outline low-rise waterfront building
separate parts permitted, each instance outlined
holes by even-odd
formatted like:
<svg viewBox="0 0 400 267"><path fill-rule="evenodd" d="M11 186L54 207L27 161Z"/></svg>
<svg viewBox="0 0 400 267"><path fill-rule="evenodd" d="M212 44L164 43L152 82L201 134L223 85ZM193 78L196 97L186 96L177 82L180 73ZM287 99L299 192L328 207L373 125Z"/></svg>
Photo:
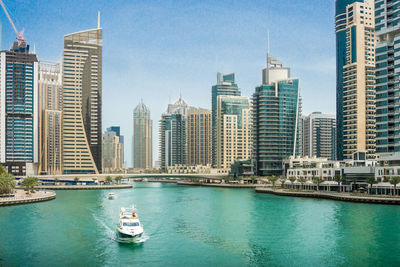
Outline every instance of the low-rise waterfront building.
<svg viewBox="0 0 400 267"><path fill-rule="evenodd" d="M388 182L392 177L396 176L400 176L400 152L392 152L394 153L390 153L380 154L375 169L375 177L378 183L379 182Z"/></svg>
<svg viewBox="0 0 400 267"><path fill-rule="evenodd" d="M170 174L228 174L230 169L212 168L211 164L207 165L201 165L189 166L181 164L177 164L173 166L168 166L167 171Z"/></svg>

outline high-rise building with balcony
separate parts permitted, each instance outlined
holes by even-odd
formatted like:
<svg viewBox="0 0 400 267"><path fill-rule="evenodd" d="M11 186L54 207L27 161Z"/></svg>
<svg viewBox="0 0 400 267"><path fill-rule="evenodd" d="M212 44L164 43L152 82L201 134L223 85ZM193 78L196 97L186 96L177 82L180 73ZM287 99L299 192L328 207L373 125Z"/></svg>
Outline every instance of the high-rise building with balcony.
<svg viewBox="0 0 400 267"><path fill-rule="evenodd" d="M216 138L216 168L230 169L232 164L236 161L250 159L252 146L252 142L251 130L252 126L251 121L251 111L248 97L219 95L217 99Z"/></svg>
<svg viewBox="0 0 400 267"><path fill-rule="evenodd" d="M37 171L37 165L39 158L38 103L38 61L36 55L29 52L29 46L24 42L15 42L9 51L0 51L0 163L7 168L8 172L18 175L34 175Z"/></svg>
<svg viewBox="0 0 400 267"><path fill-rule="evenodd" d="M217 112L217 97L221 95L236 96L240 96L241 92L238 86L235 81L235 73L225 74L217 73L217 84L212 87L212 164L216 167L216 159L217 157L216 152L217 146L216 142L217 138L216 134Z"/></svg>
<svg viewBox="0 0 400 267"><path fill-rule="evenodd" d="M366 152L368 159L375 159L375 153L375 43L375 16L374 5L372 1L354 0L336 0L336 28L337 84L337 155L337 160L350 160L355 152Z"/></svg>
<svg viewBox="0 0 400 267"><path fill-rule="evenodd" d="M335 115L325 114L320 113L322 112L314 112L308 116L302 117L301 121L302 123L302 144L303 152L301 156L320 157L327 158L331 160L335 160L336 156L336 120Z"/></svg>
<svg viewBox="0 0 400 267"><path fill-rule="evenodd" d="M299 142L298 129L299 131L298 123L301 114L299 90L299 80L296 78L290 78L290 68L284 67L283 63L267 54L267 66L263 71L263 80L262 85L256 87L252 100L253 118L253 152L252 156L255 167L255 172L259 175L265 176L274 175L282 175L283 171L282 164L284 159L297 154L297 150Z"/></svg>
<svg viewBox="0 0 400 267"><path fill-rule="evenodd" d="M103 136L103 150L102 157L103 155L103 160L102 164L104 173L115 173L122 172L124 168L123 153L124 147L122 141L121 143L120 127L116 126L107 128Z"/></svg>
<svg viewBox="0 0 400 267"><path fill-rule="evenodd" d="M47 62L40 61L39 64L39 76L38 80L39 100L39 132L39 154L40 158L39 173L50 174L62 174L62 83L61 64L59 63Z"/></svg>
<svg viewBox="0 0 400 267"><path fill-rule="evenodd" d="M64 36L63 69L63 171L65 174L76 173L99 173L102 169L102 59L102 30L99 26L98 28L70 34Z"/></svg>
<svg viewBox="0 0 400 267"><path fill-rule="evenodd" d="M135 169L151 169L153 165L152 162L152 121L150 118L150 109L141 101L135 108L133 114L133 131L132 154L132 167Z"/></svg>
<svg viewBox="0 0 400 267"><path fill-rule="evenodd" d="M375 52L376 76L376 150L377 154L399 152L400 150L400 15L400 0L375 0L375 32L377 39L377 43Z"/></svg>
<svg viewBox="0 0 400 267"><path fill-rule="evenodd" d="M174 166L178 164L186 164L186 119L188 106L186 102L180 97L174 104L169 104L166 112L162 114L159 126L159 143L160 141L159 150L159 157L161 165L161 170L166 171L168 166Z"/></svg>
<svg viewBox="0 0 400 267"><path fill-rule="evenodd" d="M186 127L186 165L192 165L190 166L201 165L210 165L212 162L212 124L211 120L212 120L211 110L199 108L190 107L187 112Z"/></svg>

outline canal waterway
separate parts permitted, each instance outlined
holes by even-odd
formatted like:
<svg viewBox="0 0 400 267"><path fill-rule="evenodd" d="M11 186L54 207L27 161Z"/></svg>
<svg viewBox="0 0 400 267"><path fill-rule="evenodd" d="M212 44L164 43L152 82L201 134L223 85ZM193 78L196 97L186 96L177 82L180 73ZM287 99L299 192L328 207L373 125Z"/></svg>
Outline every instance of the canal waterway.
<svg viewBox="0 0 400 267"><path fill-rule="evenodd" d="M262 266L400 266L400 206L394 206L352 203L324 200L286 197L254 193L254 189L231 189L181 186L173 184L149 183L136 183L132 189L75 191L58 191L56 200L40 203L0 208L0 266L121 266L125 265L150 266L197 266L208 265L241 266L245 265ZM140 219L144 227L147 240L140 244L118 242L115 236L115 228L118 222L119 208L135 203ZM106 195L111 191L115 192L116 198L110 201Z"/></svg>

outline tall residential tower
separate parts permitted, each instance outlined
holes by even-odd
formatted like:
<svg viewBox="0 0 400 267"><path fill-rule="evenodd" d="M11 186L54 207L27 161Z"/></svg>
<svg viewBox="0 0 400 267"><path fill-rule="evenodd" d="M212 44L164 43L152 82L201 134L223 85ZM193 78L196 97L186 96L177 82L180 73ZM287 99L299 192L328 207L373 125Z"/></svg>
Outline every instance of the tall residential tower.
<svg viewBox="0 0 400 267"><path fill-rule="evenodd" d="M40 143L39 148L40 161L39 170L40 173L51 174L62 174L62 84L61 63L46 62L39 62L39 111L39 131L40 129L39 139Z"/></svg>
<svg viewBox="0 0 400 267"><path fill-rule="evenodd" d="M132 153L132 167L135 169L152 169L152 121L150 118L150 111L148 107L141 101L135 108L133 114L133 132Z"/></svg>
<svg viewBox="0 0 400 267"><path fill-rule="evenodd" d="M337 84L337 160L350 160L355 152L367 152L367 159L375 159L375 153L375 47L375 20L374 5L372 1L340 0L336 0L336 28Z"/></svg>
<svg viewBox="0 0 400 267"><path fill-rule="evenodd" d="M64 173L97 173L102 170L102 59L102 29L100 28L69 34L64 37L63 68L63 151Z"/></svg>
<svg viewBox="0 0 400 267"><path fill-rule="evenodd" d="M376 48L376 118L376 150L377 154L387 153L400 152L400 59L400 0L376 0L375 3L375 31L378 42Z"/></svg>
<svg viewBox="0 0 400 267"><path fill-rule="evenodd" d="M253 96L253 158L257 174L265 176L272 175L282 175L283 171L282 166L282 161L288 157L297 155L296 149L299 143L298 136L298 121L300 117L299 79L295 78L290 78L290 68L284 67L283 63L267 54L267 66L263 71L263 84L257 87Z"/></svg>
<svg viewBox="0 0 400 267"><path fill-rule="evenodd" d="M15 42L9 51L0 51L0 162L9 172L15 175L34 175L39 161L39 151L38 147L39 143L38 118L38 61L36 55L29 52L29 46L24 42Z"/></svg>
<svg viewBox="0 0 400 267"><path fill-rule="evenodd" d="M186 129L186 165L212 165L212 139L211 137L212 133L211 110L199 108L190 107L187 112Z"/></svg>

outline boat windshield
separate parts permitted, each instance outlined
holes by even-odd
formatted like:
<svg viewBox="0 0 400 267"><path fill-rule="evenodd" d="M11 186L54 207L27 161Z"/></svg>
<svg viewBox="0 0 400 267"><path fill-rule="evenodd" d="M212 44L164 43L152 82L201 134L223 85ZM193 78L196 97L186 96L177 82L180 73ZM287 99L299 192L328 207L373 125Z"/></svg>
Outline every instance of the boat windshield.
<svg viewBox="0 0 400 267"><path fill-rule="evenodd" d="M139 222L123 222L123 226L139 226Z"/></svg>

